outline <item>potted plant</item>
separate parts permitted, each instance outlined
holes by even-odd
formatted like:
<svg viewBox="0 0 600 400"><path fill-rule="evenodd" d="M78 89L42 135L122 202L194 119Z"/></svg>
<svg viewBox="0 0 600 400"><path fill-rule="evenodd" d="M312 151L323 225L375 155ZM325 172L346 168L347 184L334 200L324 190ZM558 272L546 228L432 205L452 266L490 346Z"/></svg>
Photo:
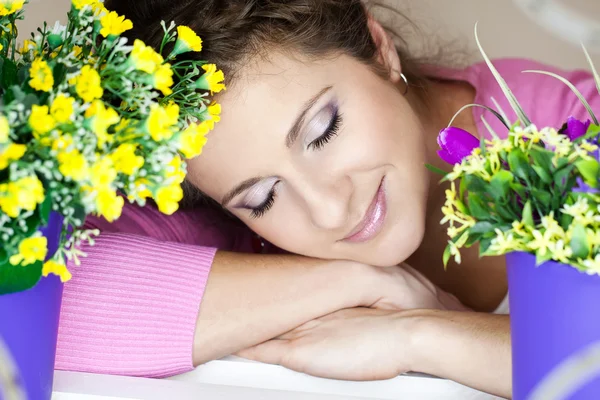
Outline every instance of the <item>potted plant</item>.
<svg viewBox="0 0 600 400"><path fill-rule="evenodd" d="M178 54L201 51L201 39L188 27L162 24L164 37L159 53L138 40L130 44L121 35L132 27L131 21L105 9L100 0L73 0L66 25L44 26L18 48L15 22L23 17L24 0L0 1L0 242L0 337L17 366L27 399L50 399L57 333L63 283L72 277L66 265L78 265L83 254L77 248L83 241L92 244L97 232L83 229L86 216L94 214L111 221L119 219L125 200L143 205L151 198L164 214L176 212L182 193L181 185L185 172L185 159L199 155L206 140L205 136L219 119L220 106L211 101L211 95L224 89L222 72L202 61L177 61Z"/></svg>
<svg viewBox="0 0 600 400"><path fill-rule="evenodd" d="M580 121L566 115L563 127L544 127L540 129L529 119L480 45L476 28L475 33L480 50L519 119L514 125L505 120L504 111L488 109L506 125L509 134L501 139L483 118L492 138L480 140L467 132L451 126L441 131L438 139L441 158L453 165L452 171L444 174L443 181L449 182L441 223L448 223L449 243L444 254L444 265L452 257L460 264L460 249L478 244L481 256L506 255L508 273L513 369L513 395L515 399L527 399L535 388L552 370L575 353L600 340L600 322L595 313L595 306L600 303L600 127L594 111L576 88L562 77L542 71L526 71L551 75L571 87L590 113L590 121ZM595 398L600 391L600 380L580 390L577 398ZM600 78L586 50L586 54L600 90Z"/></svg>

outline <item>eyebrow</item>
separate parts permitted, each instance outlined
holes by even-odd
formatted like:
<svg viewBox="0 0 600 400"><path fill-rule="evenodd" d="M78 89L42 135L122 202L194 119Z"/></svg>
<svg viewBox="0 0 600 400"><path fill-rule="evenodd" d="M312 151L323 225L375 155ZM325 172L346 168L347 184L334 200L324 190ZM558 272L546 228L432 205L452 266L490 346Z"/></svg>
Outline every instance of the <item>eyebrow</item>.
<svg viewBox="0 0 600 400"><path fill-rule="evenodd" d="M317 102L323 96L332 89L332 85L324 88L306 103L286 136L286 147L291 148L296 141L308 113ZM253 177L241 183L223 197L221 203L223 207L227 206L231 201L234 198L246 190L250 188L262 180L264 177Z"/></svg>

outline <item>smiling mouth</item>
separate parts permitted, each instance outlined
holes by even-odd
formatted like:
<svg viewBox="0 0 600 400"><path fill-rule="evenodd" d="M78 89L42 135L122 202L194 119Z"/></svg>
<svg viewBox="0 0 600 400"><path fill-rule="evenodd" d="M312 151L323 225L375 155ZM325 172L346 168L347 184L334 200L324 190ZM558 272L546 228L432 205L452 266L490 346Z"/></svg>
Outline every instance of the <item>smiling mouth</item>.
<svg viewBox="0 0 600 400"><path fill-rule="evenodd" d="M343 241L357 243L369 241L375 237L381 230L385 221L387 210L385 187L384 188L385 176L381 182L376 194L373 199L362 220Z"/></svg>

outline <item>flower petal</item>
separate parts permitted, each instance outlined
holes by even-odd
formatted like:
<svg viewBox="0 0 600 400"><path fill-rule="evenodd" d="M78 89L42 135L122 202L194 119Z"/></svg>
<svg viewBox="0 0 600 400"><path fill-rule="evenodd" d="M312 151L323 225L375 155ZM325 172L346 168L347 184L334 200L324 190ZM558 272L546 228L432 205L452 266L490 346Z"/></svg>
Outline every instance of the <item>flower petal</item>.
<svg viewBox="0 0 600 400"><path fill-rule="evenodd" d="M563 133L569 137L571 141L575 140L580 137L584 136L586 133L592 121L588 120L584 123L575 118L571 116L567 121L567 126Z"/></svg>
<svg viewBox="0 0 600 400"><path fill-rule="evenodd" d="M441 148L445 152L444 156L440 155L445 161L454 164L459 163L466 157L472 153L473 149L479 147L480 140L468 132L462 129L454 127L449 127L441 130L437 140ZM453 162L448 161L453 159Z"/></svg>

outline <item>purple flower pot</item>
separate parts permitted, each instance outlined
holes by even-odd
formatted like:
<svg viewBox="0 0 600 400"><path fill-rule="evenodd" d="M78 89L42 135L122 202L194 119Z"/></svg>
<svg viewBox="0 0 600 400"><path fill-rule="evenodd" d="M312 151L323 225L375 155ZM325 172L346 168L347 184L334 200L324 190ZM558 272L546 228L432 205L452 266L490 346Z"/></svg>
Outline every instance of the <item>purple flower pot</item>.
<svg viewBox="0 0 600 400"><path fill-rule="evenodd" d="M57 337L63 285L58 277L52 275L46 278L42 278L36 286L26 291L0 296L0 338L16 365L17 373L17 382L25 393L25 398L32 400L49 400L52 395L52 388ZM54 254L58 246L63 220L59 214L52 213L47 227L40 229L48 241L48 259Z"/></svg>
<svg viewBox="0 0 600 400"><path fill-rule="evenodd" d="M600 305L600 276L584 274L572 267L551 261L535 267L535 256L520 251L506 255L508 273L511 328L513 375L513 399L520 400L529 399L532 392L548 375L552 370L571 356L600 340L600 318L598 318L598 305ZM567 399L580 400L600 400L600 374L581 387Z"/></svg>

